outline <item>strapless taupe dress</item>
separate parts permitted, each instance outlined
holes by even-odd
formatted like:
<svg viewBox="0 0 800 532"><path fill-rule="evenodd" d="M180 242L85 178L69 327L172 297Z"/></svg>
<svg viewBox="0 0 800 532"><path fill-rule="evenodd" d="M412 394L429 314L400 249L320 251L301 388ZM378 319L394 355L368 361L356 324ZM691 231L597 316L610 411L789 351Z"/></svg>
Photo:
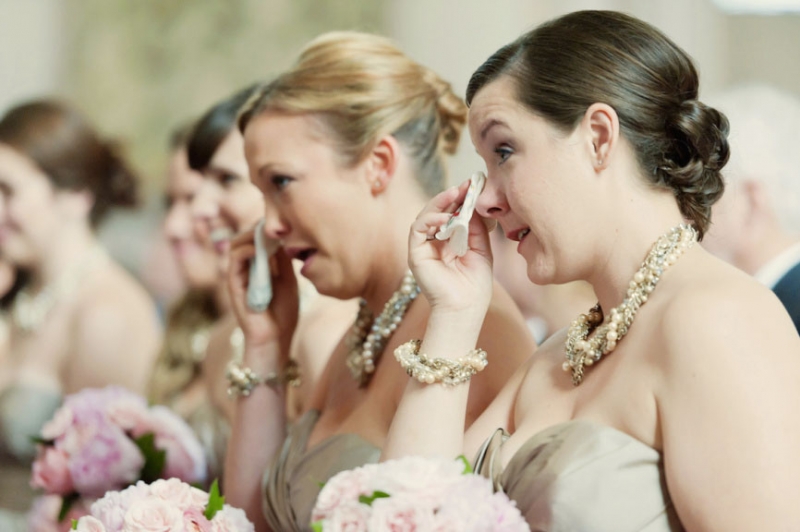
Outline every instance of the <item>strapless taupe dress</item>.
<svg viewBox="0 0 800 532"><path fill-rule="evenodd" d="M379 461L381 450L356 434L341 434L332 436L309 449L306 444L320 414L313 410L307 412L290 427L283 445L264 475L263 482L263 510L266 521L274 531L297 532L310 530L311 513L322 485L339 472Z"/></svg>
<svg viewBox="0 0 800 532"><path fill-rule="evenodd" d="M484 445L475 462L476 470L492 480L496 489L505 492L517 505L534 532L675 532L684 530L672 505L666 485L661 454L638 440L614 428L583 420L575 420L553 426L532 436L513 456L506 467L502 468L502 448L508 434L499 429Z"/></svg>

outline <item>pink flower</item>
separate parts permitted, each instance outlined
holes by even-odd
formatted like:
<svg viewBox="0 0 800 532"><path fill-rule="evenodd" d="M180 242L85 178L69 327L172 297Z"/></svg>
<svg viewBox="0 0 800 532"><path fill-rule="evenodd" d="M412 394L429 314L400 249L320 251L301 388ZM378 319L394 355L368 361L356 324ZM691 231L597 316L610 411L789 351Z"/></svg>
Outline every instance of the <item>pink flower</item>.
<svg viewBox="0 0 800 532"><path fill-rule="evenodd" d="M332 511L344 503L357 501L360 495L370 495L367 485L375 469L366 466L338 473L328 481L319 493L312 515L312 523L328 517Z"/></svg>
<svg viewBox="0 0 800 532"><path fill-rule="evenodd" d="M74 447L70 468L75 490L84 495L93 496L102 496L105 492L135 482L138 478L144 462L144 458L135 443L117 427L105 421L99 421L89 426L81 426L76 430L78 442L71 442Z"/></svg>
<svg viewBox="0 0 800 532"><path fill-rule="evenodd" d="M32 472L31 487L43 489L46 493L57 495L65 495L73 491L73 484L69 468L68 457L66 453L54 447L46 447L39 455L33 464Z"/></svg>
<svg viewBox="0 0 800 532"><path fill-rule="evenodd" d="M110 491L106 493L104 497L95 502L91 507L91 515L101 520L105 525L109 532L120 532L123 527L124 518L129 508L134 501L146 498L150 496L150 486L140 481L135 485L127 488L121 491Z"/></svg>
<svg viewBox="0 0 800 532"><path fill-rule="evenodd" d="M150 491L153 496L161 499L169 503L184 512L191 507L204 507L207 503L208 499L208 495L203 492L192 487L176 478L172 478L167 480L157 480L150 485Z"/></svg>
<svg viewBox="0 0 800 532"><path fill-rule="evenodd" d="M120 427L123 431L132 433L137 437L145 433L150 431L149 416L147 405L142 403L138 397L133 398L129 397L120 397L107 406L106 411L110 421Z"/></svg>
<svg viewBox="0 0 800 532"><path fill-rule="evenodd" d="M187 532L213 532L212 523L205 517L203 508L199 507L193 507L184 511L184 525Z"/></svg>
<svg viewBox="0 0 800 532"><path fill-rule="evenodd" d="M87 516L82 518L78 521L77 528L77 532L107 532L105 527L102 522L95 518L91 516Z"/></svg>
<svg viewBox="0 0 800 532"><path fill-rule="evenodd" d="M164 500L154 497L150 497L133 501L123 520L123 532L184 532L183 512L172 506Z"/></svg>
<svg viewBox="0 0 800 532"><path fill-rule="evenodd" d="M414 497L389 497L374 501L368 523L368 530L373 531L402 532L427 532L433 530L435 521L433 511L427 504L418 504L422 501Z"/></svg>
<svg viewBox="0 0 800 532"><path fill-rule="evenodd" d="M54 416L51 420L44 424L40 433L41 437L46 440L55 440L63 435L70 427L73 421L73 414L72 409L67 406L63 406L55 412Z"/></svg>
<svg viewBox="0 0 800 532"><path fill-rule="evenodd" d="M88 515L89 511L86 503L82 500L75 502L70 509L64 521L58 522L58 517L62 504L62 500L60 496L56 495L46 495L35 498L33 502L30 510L27 516L27 527L28 532L69 532L71 528L72 519L79 519L84 516Z"/></svg>
<svg viewBox="0 0 800 532"><path fill-rule="evenodd" d="M155 446L166 451L166 462L162 477L167 478L177 478L187 482L204 482L206 478L207 466L204 452L195 434L186 422L164 406L156 406L150 409L150 426L155 435Z"/></svg>
<svg viewBox="0 0 800 532"><path fill-rule="evenodd" d="M433 508L439 506L444 496L452 486L461 481L463 469L463 464L455 460L431 459L415 456L411 456L400 460L394 460L381 463L369 485L372 491L378 490L396 496L406 493L413 493L419 502Z"/></svg>
<svg viewBox="0 0 800 532"><path fill-rule="evenodd" d="M326 532L368 532L368 522L370 518L370 508L364 504L352 503L339 506L328 518L324 520L323 529Z"/></svg>
<svg viewBox="0 0 800 532"><path fill-rule="evenodd" d="M248 520L244 511L240 509L225 505L214 517L211 522L212 527L211 532L254 532L254 525Z"/></svg>

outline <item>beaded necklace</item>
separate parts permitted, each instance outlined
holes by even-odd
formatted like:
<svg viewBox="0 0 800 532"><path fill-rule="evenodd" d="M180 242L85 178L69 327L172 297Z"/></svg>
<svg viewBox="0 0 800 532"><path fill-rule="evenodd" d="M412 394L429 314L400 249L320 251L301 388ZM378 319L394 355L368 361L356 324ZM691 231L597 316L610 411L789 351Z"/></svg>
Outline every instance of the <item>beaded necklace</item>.
<svg viewBox="0 0 800 532"><path fill-rule="evenodd" d="M373 321L373 314L365 300L361 298L358 314L346 341L349 352L347 358L347 365L354 379L358 382L360 387L367 386L375 370L377 363L385 348L388 341L401 322L409 306L419 294L420 290L410 270L405 275L399 289L395 291L385 305L381 313Z"/></svg>
<svg viewBox="0 0 800 532"><path fill-rule="evenodd" d="M681 224L660 237L653 246L640 268L635 274L622 303L610 311L610 321L603 325L604 315L599 303L586 314L582 314L570 325L565 346L566 361L562 365L564 371L571 372L574 387L581 384L586 369L599 361L614 350L617 344L628 332L638 310L648 299L666 269L674 264L685 251L692 247L697 240L697 232L692 226ZM588 338L592 332L596 332L592 338Z"/></svg>
<svg viewBox="0 0 800 532"><path fill-rule="evenodd" d="M101 244L94 244L79 261L70 268L64 271L60 276L37 293L33 294L26 288L19 292L13 302L10 312L11 321L16 329L23 334L32 334L40 328L50 313L60 301L68 299L77 291L89 273L98 263L107 258L107 254Z"/></svg>

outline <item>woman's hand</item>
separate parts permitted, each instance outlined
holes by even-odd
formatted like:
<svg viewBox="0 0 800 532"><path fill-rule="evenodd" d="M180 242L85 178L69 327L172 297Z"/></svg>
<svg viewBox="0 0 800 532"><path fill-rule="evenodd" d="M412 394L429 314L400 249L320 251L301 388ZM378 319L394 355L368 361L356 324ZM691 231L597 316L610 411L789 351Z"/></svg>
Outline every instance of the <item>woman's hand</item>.
<svg viewBox="0 0 800 532"><path fill-rule="evenodd" d="M299 308L298 287L291 260L281 247L270 258L270 269L273 293L273 298L266 312L257 312L250 309L247 304L247 289L249 281L250 260L255 256L254 229L236 236L231 242L228 281L228 287L233 311L244 334L247 345L251 347L260 347L275 341L280 341L283 351L287 353L290 342L297 324Z"/></svg>
<svg viewBox="0 0 800 532"><path fill-rule="evenodd" d="M431 306L432 313L475 313L482 321L492 295L492 256L488 231L483 219L476 214L470 220L467 253L461 257L456 256L445 242L434 238L435 233L448 221L452 214L463 201L470 183L466 180L462 185L448 189L434 197L426 206L412 225L409 238L409 265L421 289Z"/></svg>

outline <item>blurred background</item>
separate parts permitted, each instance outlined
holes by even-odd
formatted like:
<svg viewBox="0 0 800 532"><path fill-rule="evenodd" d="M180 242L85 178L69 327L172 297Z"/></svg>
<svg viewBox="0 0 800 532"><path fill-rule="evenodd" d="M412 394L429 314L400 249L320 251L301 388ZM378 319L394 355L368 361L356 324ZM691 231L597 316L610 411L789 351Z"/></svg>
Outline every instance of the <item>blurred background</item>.
<svg viewBox="0 0 800 532"><path fill-rule="evenodd" d="M558 15L580 9L615 9L633 14L659 27L694 57L701 73L701 85L705 94L746 81L760 81L800 94L800 0L769 1L715 0L270 0L0 0L0 113L23 100L50 94L65 98L87 113L100 130L121 142L143 179L145 194L143 210L116 215L103 228L102 237L116 257L140 278L157 249L168 138L174 127L186 123L222 97L256 80L264 79L286 67L303 44L321 32L337 29L354 29L384 34L395 39L406 52L450 80L462 95L471 72L494 51L529 28ZM482 165L466 139L450 170L453 181L460 181ZM161 289L150 281L150 290Z"/></svg>

